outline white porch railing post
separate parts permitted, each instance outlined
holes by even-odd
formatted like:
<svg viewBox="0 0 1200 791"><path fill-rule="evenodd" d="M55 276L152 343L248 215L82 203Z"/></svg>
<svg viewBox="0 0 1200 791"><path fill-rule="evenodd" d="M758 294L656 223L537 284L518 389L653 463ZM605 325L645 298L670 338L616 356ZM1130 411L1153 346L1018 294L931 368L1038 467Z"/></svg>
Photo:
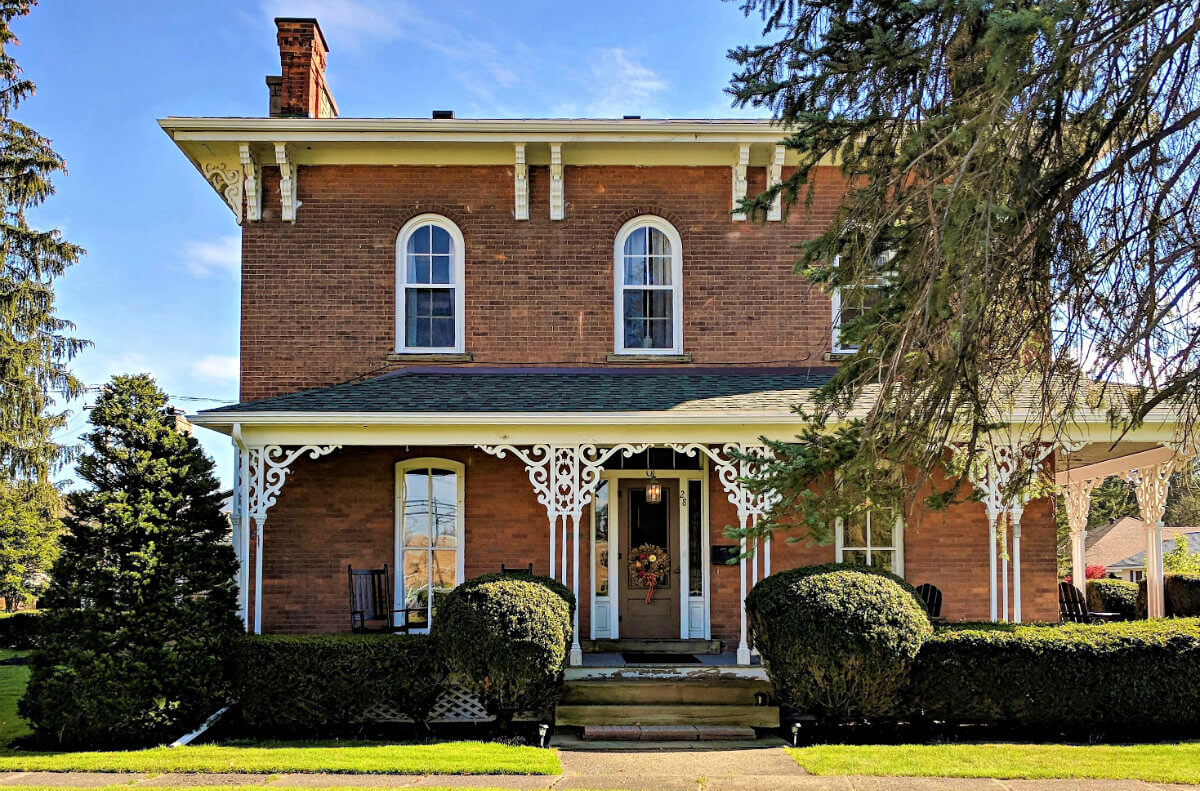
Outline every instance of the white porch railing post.
<svg viewBox="0 0 1200 791"><path fill-rule="evenodd" d="M1006 521L1000 537L1000 547L1001 569L1000 580L1001 602L1001 609L1000 622L1007 622L1009 618L1009 559L1010 555L1009 548L1010 529Z"/></svg>
<svg viewBox="0 0 1200 791"><path fill-rule="evenodd" d="M740 590L739 607L740 623L739 642L736 654L737 664L747 666L751 665L751 656L748 644L748 633L745 603L747 591L746 541L744 537L739 538L740 560ZM744 534L747 525L747 512L739 509L738 516L740 528Z"/></svg>
<svg viewBox="0 0 1200 791"><path fill-rule="evenodd" d="M581 513L571 513L573 555L572 588L576 601L576 605L573 618L573 634L569 660L570 664L574 666L582 665L583 659L580 638L579 612L582 606L580 602L579 567L579 528Z"/></svg>
<svg viewBox="0 0 1200 791"><path fill-rule="evenodd" d="M556 537L558 529L558 515L552 512L548 514L549 528L549 577L553 579L558 579L556 572L557 542Z"/></svg>
<svg viewBox="0 0 1200 791"><path fill-rule="evenodd" d="M998 621L998 579L997 575L998 557L998 545L997 514L989 509L987 515L989 526L989 581L990 603L990 621Z"/></svg>
<svg viewBox="0 0 1200 791"><path fill-rule="evenodd" d="M1011 521L1012 545L1013 581L1013 622L1022 623L1021 552L1021 519L1023 511L1022 507L1015 505L1010 510Z"/></svg>

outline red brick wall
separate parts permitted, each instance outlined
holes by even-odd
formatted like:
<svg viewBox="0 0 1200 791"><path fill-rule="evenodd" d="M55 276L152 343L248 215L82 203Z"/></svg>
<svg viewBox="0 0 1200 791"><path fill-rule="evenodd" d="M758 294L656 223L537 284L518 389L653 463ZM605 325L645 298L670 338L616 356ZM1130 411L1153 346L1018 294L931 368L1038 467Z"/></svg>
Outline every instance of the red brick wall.
<svg viewBox="0 0 1200 791"><path fill-rule="evenodd" d="M602 365L613 348L613 243L621 224L640 214L659 214L675 224L683 242L684 350L697 363L820 363L829 346L830 309L828 298L792 272L796 241L816 235L830 219L840 194L840 175L834 167L819 170L814 203L796 208L787 224L731 221L729 167L566 167L566 218L561 222L548 220L548 168L530 168L530 220L513 220L513 170L505 167L300 167L298 222L281 223L277 203L264 199L262 221L243 225L241 389L246 400L339 382L388 367L385 356L395 348L395 249L397 232L408 219L423 212L441 213L457 223L465 239L465 348L479 364L528 363ZM750 168L750 193L764 187L765 169ZM277 195L278 171L267 169L263 194Z"/></svg>
<svg viewBox="0 0 1200 791"><path fill-rule="evenodd" d="M348 623L347 563L367 568L394 562L394 464L402 459L429 456L453 459L465 464L465 572L467 577L498 570L501 563L519 567L533 561L536 574L548 572L548 526L544 509L536 500L521 463L512 457L500 460L469 448L345 448L317 461L298 460L266 522L263 590L263 631L285 633L347 631ZM987 620L988 612L987 521L980 504L966 502L941 511L911 510L905 532L905 577L912 583L932 582L944 591L943 615L951 620ZM1044 499L1028 504L1023 521L1023 603L1025 620L1057 620L1056 541L1052 500ZM710 566L712 636L731 647L737 644L740 615L738 566ZM772 571L834 560L834 546L801 541L789 545L781 534L772 549ZM714 473L709 479L711 544L730 544L722 528L737 524L736 514ZM585 513L581 526L581 637L590 634L589 515Z"/></svg>

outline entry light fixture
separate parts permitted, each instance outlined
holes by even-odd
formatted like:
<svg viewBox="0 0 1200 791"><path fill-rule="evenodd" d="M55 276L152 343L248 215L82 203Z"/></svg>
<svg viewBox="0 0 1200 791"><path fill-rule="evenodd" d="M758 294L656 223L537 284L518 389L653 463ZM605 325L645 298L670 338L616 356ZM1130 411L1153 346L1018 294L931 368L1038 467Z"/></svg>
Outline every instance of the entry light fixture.
<svg viewBox="0 0 1200 791"><path fill-rule="evenodd" d="M648 504L659 504L662 500L662 483L656 479L654 470L647 471L647 476L650 480L647 482L645 499Z"/></svg>

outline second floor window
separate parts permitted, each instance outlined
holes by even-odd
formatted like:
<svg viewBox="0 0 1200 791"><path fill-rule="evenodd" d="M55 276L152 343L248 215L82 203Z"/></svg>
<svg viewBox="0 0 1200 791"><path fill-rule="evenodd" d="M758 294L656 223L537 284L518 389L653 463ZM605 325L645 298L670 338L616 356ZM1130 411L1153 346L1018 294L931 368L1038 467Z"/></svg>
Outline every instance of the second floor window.
<svg viewBox="0 0 1200 791"><path fill-rule="evenodd" d="M659 217L643 216L626 223L618 233L614 248L615 297L615 352L619 354L682 354L682 254L680 237L672 225Z"/></svg>
<svg viewBox="0 0 1200 791"><path fill-rule="evenodd" d="M461 352L463 348L463 287L464 255L462 234L454 223L438 215L421 215L409 221L401 231L397 241L398 307L397 335L399 351L420 352Z"/></svg>

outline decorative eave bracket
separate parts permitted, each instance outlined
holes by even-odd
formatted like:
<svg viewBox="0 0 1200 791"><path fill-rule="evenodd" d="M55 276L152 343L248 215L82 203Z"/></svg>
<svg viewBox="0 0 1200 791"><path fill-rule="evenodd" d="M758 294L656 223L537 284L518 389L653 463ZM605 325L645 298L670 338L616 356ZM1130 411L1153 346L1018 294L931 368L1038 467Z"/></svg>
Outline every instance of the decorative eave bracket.
<svg viewBox="0 0 1200 791"><path fill-rule="evenodd" d="M562 160L562 143L551 143L550 148L551 155L550 170L550 220L563 220L565 213L565 201L564 170Z"/></svg>
<svg viewBox="0 0 1200 791"><path fill-rule="evenodd" d="M281 219L286 222L294 223L300 203L298 199L298 175L296 166L289 156L286 144L282 143L274 143L276 163L280 170Z"/></svg>
<svg viewBox="0 0 1200 791"><path fill-rule="evenodd" d="M781 145L775 145L773 158L768 170L767 183L768 189L782 183L782 171L786 149ZM777 222L782 221L782 194L776 194L768 213L768 221Z"/></svg>
<svg viewBox="0 0 1200 791"><path fill-rule="evenodd" d="M241 143L239 147L239 154L242 170L242 174L245 202L245 220L253 222L261 220L262 204L262 188L261 165L254 160L252 152L248 143Z"/></svg>
<svg viewBox="0 0 1200 791"><path fill-rule="evenodd" d="M231 209L239 226L243 221L243 170L237 166L232 166L223 161L217 162L204 163L201 170L206 179Z"/></svg>
<svg viewBox="0 0 1200 791"><path fill-rule="evenodd" d="M519 220L529 220L529 192L528 169L525 143L515 144L514 188L514 219Z"/></svg>
<svg viewBox="0 0 1200 791"><path fill-rule="evenodd" d="M732 217L733 221L746 221L747 215L743 212L738 210L740 203L746 198L748 189L747 171L750 157L750 144L739 144L737 162L732 169L732 197L731 208L733 212Z"/></svg>

